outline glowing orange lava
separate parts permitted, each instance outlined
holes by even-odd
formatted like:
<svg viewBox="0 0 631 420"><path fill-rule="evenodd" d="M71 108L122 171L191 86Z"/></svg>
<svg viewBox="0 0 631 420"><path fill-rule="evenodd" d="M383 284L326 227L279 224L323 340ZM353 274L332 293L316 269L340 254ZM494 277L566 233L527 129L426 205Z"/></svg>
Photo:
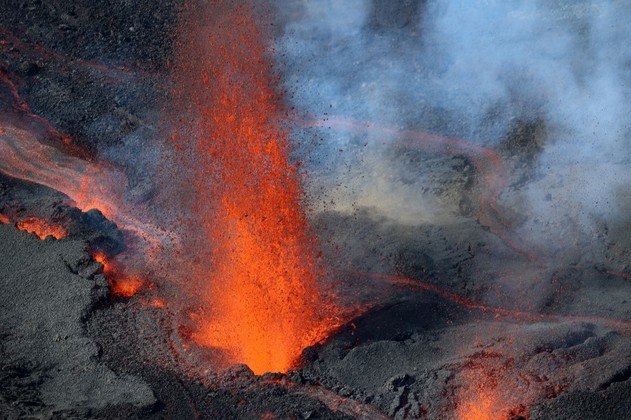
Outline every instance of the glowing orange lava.
<svg viewBox="0 0 631 420"><path fill-rule="evenodd" d="M457 418L461 420L495 420L502 417L498 416L495 410L495 403L493 396L489 394L482 394L476 396L473 398L464 402L457 410Z"/></svg>
<svg viewBox="0 0 631 420"><path fill-rule="evenodd" d="M124 188L119 184L124 184L125 177L104 165L98 165L85 159L78 146L74 145L71 139L61 133L42 117L32 113L28 105L20 96L17 88L7 75L0 71L0 99L4 99L11 104L10 109L0 109L0 154L4 157L0 161L0 170L10 176L44 185L65 194L72 199L77 207L85 211L95 208L99 209L109 218L119 216L118 203L121 199ZM66 147L58 148L48 145L56 139Z"/></svg>
<svg viewBox="0 0 631 420"><path fill-rule="evenodd" d="M125 298L130 298L147 285L145 280L140 276L136 274L123 274L123 271L116 262L110 259L103 253L96 253L93 257L95 261L100 262L103 266L103 272L107 279L110 286L110 290L113 296Z"/></svg>
<svg viewBox="0 0 631 420"><path fill-rule="evenodd" d="M16 223L16 227L20 230L34 234L43 240L49 236L51 236L56 239L62 239L68 235L66 228L62 226L53 224L38 218L30 217L21 220Z"/></svg>
<svg viewBox="0 0 631 420"><path fill-rule="evenodd" d="M0 107L0 171L10 176L43 185L66 194L72 201L75 206L83 211L98 209L109 219L113 221L122 229L132 232L147 243L145 254L150 257L165 243L174 241L174 237L170 232L142 220L143 209L126 203L124 199L128 181L124 174L104 162L97 163L81 158L80 150L68 137L63 135L44 118L31 112L27 103L21 98L15 85L7 75L0 71L0 105L5 104L7 108ZM63 147L54 147L49 143L56 138L60 138Z"/></svg>
<svg viewBox="0 0 631 420"><path fill-rule="evenodd" d="M282 128L281 120L285 113L275 88L265 40L265 32L255 23L254 12L247 6L234 6L226 2L217 2L190 14L198 18L203 17L184 38L180 51L186 76L177 86L183 101L192 101L197 128L194 150L202 162L195 178L197 209L208 209L200 217L200 225L212 246L210 272L205 273L204 311L196 316L197 329L193 337L198 344L225 350L230 363L245 362L257 375L269 371L284 372L294 367L302 350L324 338L338 323L338 312L333 304L327 302L319 284L325 275L316 258L316 247L301 205L302 192L297 167L289 162L288 132Z"/></svg>
<svg viewBox="0 0 631 420"><path fill-rule="evenodd" d="M5 215L1 213L0 214L0 224L6 224L10 223L10 219Z"/></svg>

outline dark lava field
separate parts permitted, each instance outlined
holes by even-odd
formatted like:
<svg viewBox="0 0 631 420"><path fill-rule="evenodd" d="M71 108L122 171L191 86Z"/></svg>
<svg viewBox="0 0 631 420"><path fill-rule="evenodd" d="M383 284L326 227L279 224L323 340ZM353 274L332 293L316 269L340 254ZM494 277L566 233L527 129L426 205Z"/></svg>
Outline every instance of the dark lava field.
<svg viewBox="0 0 631 420"><path fill-rule="evenodd" d="M365 419L631 419L631 56L630 7L602 2L472 2L471 7L444 0L261 1L1 0L0 9L0 418ZM306 218L340 306L348 312L322 339L305 346L290 370L256 375L246 363L218 363L217 351L195 344L195 312L200 304L186 274L208 255L197 242L183 248L184 259L165 258L136 283L114 271L151 256L131 233L150 230L146 221L158 214L155 231L174 220L195 218L185 203L189 194L176 186L177 171L164 172L169 137L164 123L174 124L173 73L182 67L178 41L184 22L191 2L209 10L210 24L230 35L242 22L229 14L247 7L269 34L264 50L277 74L270 79L286 114L291 159L298 162ZM105 202L114 192L85 198L84 179L101 179L124 173L125 185L115 177L111 190L125 189L125 218L97 205L79 208L79 199ZM175 255L175 246L164 240L162 255Z"/></svg>

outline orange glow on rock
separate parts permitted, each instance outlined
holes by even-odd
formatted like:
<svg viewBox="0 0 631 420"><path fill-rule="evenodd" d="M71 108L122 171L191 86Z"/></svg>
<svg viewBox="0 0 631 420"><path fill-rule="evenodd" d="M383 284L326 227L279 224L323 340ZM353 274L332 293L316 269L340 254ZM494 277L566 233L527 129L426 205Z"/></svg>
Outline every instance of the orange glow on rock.
<svg viewBox="0 0 631 420"><path fill-rule="evenodd" d="M53 224L38 218L31 217L20 220L16 223L16 227L20 230L34 234L42 240L49 236L51 236L56 239L62 239L68 235L67 229L62 226Z"/></svg>
<svg viewBox="0 0 631 420"><path fill-rule="evenodd" d="M192 140L175 138L179 148L190 147L201 162L194 178L198 223L211 247L209 271L200 273L204 279L201 291L204 308L193 316L196 326L192 337L199 345L222 349L230 363L246 363L257 375L268 371L285 372L295 366L303 349L323 339L338 325L339 311L324 294L320 282L326 275L317 259L316 245L301 205L302 191L296 166L290 162L288 133L281 123L285 113L277 92L265 41L265 33L255 22L254 12L247 6L236 7L225 1L207 5L203 10L191 10L190 19L195 21L188 32L184 32L180 47L181 68L176 71L177 97L193 115L195 133Z"/></svg>
<svg viewBox="0 0 631 420"><path fill-rule="evenodd" d="M83 211L98 209L109 219L115 222L119 228L132 233L146 242L145 255L151 258L165 242L171 243L175 238L169 232L145 221L143 209L125 202L125 195L128 184L126 176L107 162L93 162L68 154L48 144L51 138L62 137L62 144L70 140L57 131L47 120L30 112L29 108L19 95L16 87L8 77L0 71L0 98L11 102L11 114L0 109L0 171L12 177L43 185L61 192L68 196L72 204Z"/></svg>
<svg viewBox="0 0 631 420"><path fill-rule="evenodd" d="M0 224L6 224L10 223L10 219L5 215L1 213L0 214Z"/></svg>
<svg viewBox="0 0 631 420"><path fill-rule="evenodd" d="M124 275L122 268L114 261L109 258L103 253L96 253L93 257L95 261L100 262L103 266L103 272L107 279L110 286L110 290L113 296L124 298L130 298L146 286L147 282L140 276L136 274Z"/></svg>
<svg viewBox="0 0 631 420"><path fill-rule="evenodd" d="M506 389L502 391L497 388L493 388L482 385L475 388L473 395L469 395L467 399L460 402L456 411L456 418L459 420L500 420L523 419L527 420L530 418L529 409L525 406L521 404L510 409L507 399L513 399L514 395L507 395L512 393Z"/></svg>
<svg viewBox="0 0 631 420"><path fill-rule="evenodd" d="M495 402L491 395L481 394L463 403L458 410L457 418L460 420L496 420L503 417L498 417L494 409Z"/></svg>
<svg viewBox="0 0 631 420"><path fill-rule="evenodd" d="M110 283L111 290L114 295L119 297L130 298L134 296L144 285L144 280L141 278L133 275L120 278L113 279Z"/></svg>

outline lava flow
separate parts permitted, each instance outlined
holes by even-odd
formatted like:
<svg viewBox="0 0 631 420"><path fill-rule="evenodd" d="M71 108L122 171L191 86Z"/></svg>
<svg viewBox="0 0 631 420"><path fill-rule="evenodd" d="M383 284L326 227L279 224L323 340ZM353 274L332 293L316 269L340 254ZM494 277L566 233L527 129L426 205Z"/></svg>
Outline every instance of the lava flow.
<svg viewBox="0 0 631 420"><path fill-rule="evenodd" d="M394 286L422 293L427 292L434 293L442 297L470 310L474 310L489 314L496 318L507 318L526 323L570 321L592 323L605 326L627 335L631 334L631 321L623 319L575 314L558 314L533 312L509 309L501 307L487 305L477 302L472 299L445 289L437 285L420 280L408 278L403 276L360 272L351 273L351 274L382 281Z"/></svg>
<svg viewBox="0 0 631 420"><path fill-rule="evenodd" d="M84 211L97 209L121 228L141 238L147 245L146 253L153 257L166 243L173 243L176 239L173 234L146 221L142 209L125 202L127 179L124 174L104 162L93 162L85 159L85 154L66 136L61 133L44 118L31 112L27 103L19 96L17 87L8 76L0 71L0 153L3 157L0 161L0 171L12 177L37 183L59 191L68 196L74 206ZM53 147L50 143L56 144L60 147Z"/></svg>
<svg viewBox="0 0 631 420"><path fill-rule="evenodd" d="M79 208L85 210L97 208L110 218L118 213L116 201L122 196L122 191L114 187L117 177L101 167L80 157L69 156L76 148L71 149L64 147L62 151L48 144L56 138L61 138L63 144L71 145L72 141L53 127L46 119L32 113L26 102L19 96L17 88L7 75L0 71L0 99L5 106L0 109L0 148L3 158L0 162L0 170L10 176L44 185L62 192L72 199Z"/></svg>
<svg viewBox="0 0 631 420"><path fill-rule="evenodd" d="M255 23L254 12L249 6L237 6L216 2L190 13L189 20L200 19L183 37L180 47L181 67L176 70L177 98L194 116L193 140L177 138L180 148L190 147L199 161L194 177L196 203L193 210L199 218L199 228L212 248L208 271L201 270L203 310L193 315L197 325L193 337L198 344L224 350L229 363L246 363L257 375L269 371L284 372L294 367L303 349L318 342L339 324L339 311L324 294L321 283L326 275L317 258L316 246L301 205L302 192L297 167L290 163L288 133L283 127L281 119L285 114L274 86L274 77L267 55L264 30Z"/></svg>
<svg viewBox="0 0 631 420"><path fill-rule="evenodd" d="M128 205L125 201L126 176L103 162L98 163L85 160L69 138L63 135L41 116L32 113L27 103L19 96L17 88L6 74L0 73L0 116L0 154L4 157L0 162L0 171L10 176L44 185L68 195L71 204L84 211L96 209L118 225L119 229L130 233L137 239L135 252L147 261L136 260L132 266L150 264L167 244L173 244L177 241L173 234L145 221L143 211L138 206ZM127 298L131 297L147 284L143 277L136 273L137 268L128 267L99 253L94 259L102 263L113 296ZM17 221L16 225L18 229L34 233L43 240L48 236L60 239L68 235L67 228L36 218L26 218ZM0 217L0 222L9 221L8 216ZM58 144L59 148L51 146L50 142ZM60 138L63 142L54 142Z"/></svg>

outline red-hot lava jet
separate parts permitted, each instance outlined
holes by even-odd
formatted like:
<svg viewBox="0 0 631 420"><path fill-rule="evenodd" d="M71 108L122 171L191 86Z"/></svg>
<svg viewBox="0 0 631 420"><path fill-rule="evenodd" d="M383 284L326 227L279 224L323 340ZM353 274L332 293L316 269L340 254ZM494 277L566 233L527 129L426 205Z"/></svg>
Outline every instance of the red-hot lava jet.
<svg viewBox="0 0 631 420"><path fill-rule="evenodd" d="M257 374L269 371L284 372L294 367L303 349L323 339L339 322L340 312L330 296L326 296L322 287L326 274L317 257L317 246L310 231L302 205L302 191L296 165L290 162L288 130L284 128L283 119L286 114L277 91L266 42L266 29L256 24L255 13L249 6L234 6L222 1L206 6L191 6L182 35L175 80L177 102L190 112L193 124L191 137L175 136L181 149L194 154L197 160L193 181L196 199L193 204L194 222L206 239L206 246L211 248L209 269L198 274L201 278L202 310L193 316L196 323L193 339L200 345L222 349L231 363L244 362Z"/></svg>
<svg viewBox="0 0 631 420"><path fill-rule="evenodd" d="M193 337L200 345L223 349L229 363L246 363L257 373L268 371L286 371L295 365L303 349L321 340L339 324L340 312L321 286L327 275L317 256L317 247L302 208L302 192L296 165L290 163L288 132L281 121L286 114L276 90L263 30L255 24L254 12L246 7L234 7L215 3L192 8L183 31L175 84L181 104L194 105L194 118L179 120L178 130L195 132L192 138L177 138L176 145L190 140L197 164L193 178L194 198L184 204L196 222L180 232L185 236L202 236L200 254L211 258L193 271L196 281L190 285L191 293L201 298L201 310L194 315L196 325ZM11 176L39 183L63 192L82 210L98 209L125 231L129 231L148 243L140 258L156 258L153 252L172 237L148 222L142 208L125 202L126 176L104 163L85 160L50 145L51 139L60 138L62 144L71 145L71 140L60 133L44 119L33 113L19 95L17 87L7 75L2 74L2 90L10 112L3 113L0 150L5 158L0 164L0 169ZM125 273L124 267L102 254L97 254L116 296L130 297L144 285L142 277ZM190 20L196 13L208 19ZM188 153L190 148L177 148L179 152ZM193 127L183 126L192 121Z"/></svg>

